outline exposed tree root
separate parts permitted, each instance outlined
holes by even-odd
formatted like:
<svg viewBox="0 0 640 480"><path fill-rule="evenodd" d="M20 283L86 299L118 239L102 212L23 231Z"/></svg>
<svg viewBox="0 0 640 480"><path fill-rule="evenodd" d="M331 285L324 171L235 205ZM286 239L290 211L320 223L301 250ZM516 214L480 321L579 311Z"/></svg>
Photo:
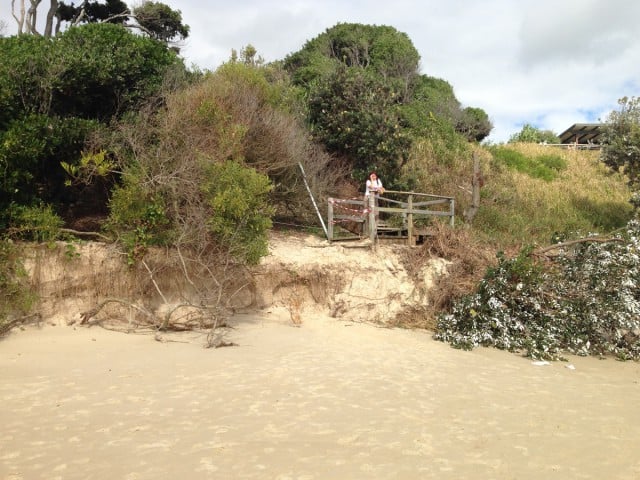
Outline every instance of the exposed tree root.
<svg viewBox="0 0 640 480"><path fill-rule="evenodd" d="M4 336L7 333L14 328L34 321L41 322L41 313L36 313L16 318L4 323L0 323L0 337Z"/></svg>
<svg viewBox="0 0 640 480"><path fill-rule="evenodd" d="M79 325L91 325L98 324L102 326L103 320L96 318L103 309L110 304L118 304L134 310L142 316L142 320L138 319L134 322L130 321L120 330L131 330L148 328L154 331L166 331L179 332L222 327L226 326L226 322L220 322L220 318L212 312L211 308L190 303L183 303L175 305L161 317L155 314L143 306L125 299L115 298L107 298L91 309L81 313L79 322L74 322ZM188 308L190 318L185 321L184 317L173 317L180 308ZM195 316L191 314L195 311L200 311L201 315Z"/></svg>

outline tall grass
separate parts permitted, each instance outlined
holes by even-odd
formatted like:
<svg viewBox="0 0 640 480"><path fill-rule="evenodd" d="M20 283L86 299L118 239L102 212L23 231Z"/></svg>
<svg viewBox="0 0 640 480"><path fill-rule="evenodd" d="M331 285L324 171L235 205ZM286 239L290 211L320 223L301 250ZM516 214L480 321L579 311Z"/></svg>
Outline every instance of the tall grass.
<svg viewBox="0 0 640 480"><path fill-rule="evenodd" d="M475 226L493 238L509 243L532 244L548 244L555 235L585 234L591 232L606 233L621 227L632 217L633 211L629 201L631 193L623 176L611 173L599 159L599 151L564 150L532 144L516 144L508 147L528 158L534 159L551 155L562 159L565 167L557 171L555 178L539 177L511 168L502 168L493 160L488 168L492 175L484 187L483 199Z"/></svg>
<svg viewBox="0 0 640 480"><path fill-rule="evenodd" d="M526 245L542 245L550 243L553 237L578 235L593 232L604 234L624 226L633 214L630 202L631 193L622 175L612 173L599 159L599 151L567 150L535 144L523 143L502 145L497 155L495 147L471 147L465 151L457 151L456 158L438 159L428 145L417 145L407 166L407 173L422 171L416 178L416 191L454 197L456 201L456 216L462 223L462 214L470 204L474 153L480 160L483 184L479 209L471 227L479 238L501 249L512 251Z"/></svg>

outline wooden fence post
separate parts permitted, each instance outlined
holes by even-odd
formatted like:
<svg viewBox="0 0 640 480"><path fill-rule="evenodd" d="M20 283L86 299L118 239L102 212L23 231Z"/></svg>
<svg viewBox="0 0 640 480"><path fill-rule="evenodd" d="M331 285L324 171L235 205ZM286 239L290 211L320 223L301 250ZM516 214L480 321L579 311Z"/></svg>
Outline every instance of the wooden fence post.
<svg viewBox="0 0 640 480"><path fill-rule="evenodd" d="M415 239L413 235L413 195L409 193L408 198L408 203L407 224L408 246L415 246Z"/></svg>
<svg viewBox="0 0 640 480"><path fill-rule="evenodd" d="M479 210L480 204L480 189L482 185L482 176L480 170L479 158L475 151L473 154L473 161L472 194L472 200L471 205L464 213L464 218L467 223L471 223Z"/></svg>
<svg viewBox="0 0 640 480"><path fill-rule="evenodd" d="M328 202L328 216L327 220L328 224L328 231L327 236L330 243L333 239L334 229L333 224L334 226L334 210L333 205L334 199L329 197Z"/></svg>
<svg viewBox="0 0 640 480"><path fill-rule="evenodd" d="M369 222L369 237L371 242L375 243L377 234L376 207L375 194L371 194L368 196L368 200L369 216L368 214Z"/></svg>

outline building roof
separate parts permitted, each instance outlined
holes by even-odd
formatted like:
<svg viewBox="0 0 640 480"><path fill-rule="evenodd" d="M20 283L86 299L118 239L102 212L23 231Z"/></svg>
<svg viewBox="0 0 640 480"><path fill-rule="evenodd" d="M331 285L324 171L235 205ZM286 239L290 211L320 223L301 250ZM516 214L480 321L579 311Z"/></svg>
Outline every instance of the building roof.
<svg viewBox="0 0 640 480"><path fill-rule="evenodd" d="M602 133L603 123L576 123L559 135L560 141L563 144L573 143L582 144L589 144L600 143L600 136Z"/></svg>

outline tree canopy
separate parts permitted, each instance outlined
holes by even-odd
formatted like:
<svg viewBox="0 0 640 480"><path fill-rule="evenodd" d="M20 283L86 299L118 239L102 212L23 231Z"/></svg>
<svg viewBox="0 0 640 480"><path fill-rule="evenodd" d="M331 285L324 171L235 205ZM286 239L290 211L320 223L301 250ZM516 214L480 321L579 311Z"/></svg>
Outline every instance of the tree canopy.
<svg viewBox="0 0 640 480"><path fill-rule="evenodd" d="M22 35L0 39L0 210L6 215L10 204L70 203L69 190L64 187L66 177L60 163L77 164L86 140L92 132L129 111L136 109L160 87L165 72L170 68L185 69L180 59L162 43L130 32L122 26L108 23L94 23L71 28L51 39L33 35Z"/></svg>
<svg viewBox="0 0 640 480"><path fill-rule="evenodd" d="M294 84L308 84L319 79L325 74L336 69L338 64L354 67L367 68L386 79L402 79L406 81L417 72L420 56L407 35L390 26L377 26L347 23L339 23L305 44L301 50L288 56L285 60L285 68L293 74Z"/></svg>
<svg viewBox="0 0 640 480"><path fill-rule="evenodd" d="M290 54L283 62L284 67L291 75L293 83L305 89L308 105L308 119L312 133L329 151L349 160L353 167L354 178L362 180L370 169L379 169L389 183L393 184L399 177L399 173L409 154L413 139L426 134L433 135L447 130L442 122L469 141L479 141L488 136L492 127L487 114L481 109L472 107L462 108L451 87L446 81L419 74L420 56L408 36L392 27L346 23L340 23L306 43L300 51Z"/></svg>
<svg viewBox="0 0 640 480"><path fill-rule="evenodd" d="M188 38L190 27L182 23L182 13L178 10L174 10L164 3L145 0L131 11L123 0L84 0L80 3L51 0L46 15L45 25L42 35L48 38L59 34L65 24L72 26L88 23L111 23L123 25L127 27L140 29L145 34L154 39L167 44ZM25 0L20 0L16 9L16 2L12 2L12 12L18 24L18 33L39 35L37 28L37 18L38 10L41 0L32 1L29 9L25 8Z"/></svg>
<svg viewBox="0 0 640 480"><path fill-rule="evenodd" d="M614 170L623 172L627 175L630 185L636 192L640 190L640 97L624 97L618 101L619 109L610 113L605 122L602 143L601 157L604 163Z"/></svg>
<svg viewBox="0 0 640 480"><path fill-rule="evenodd" d="M542 130L530 124L526 124L522 127L521 131L511 136L508 143L514 143L518 142L525 143L542 143L557 144L561 142L559 138L552 130Z"/></svg>
<svg viewBox="0 0 640 480"><path fill-rule="evenodd" d="M121 0L105 0L103 4L99 1L89 1L85 0L76 7L75 2L59 2L55 15L63 22L68 22L74 25L81 23L89 23L108 22L121 24L125 22L130 12L125 2Z"/></svg>
<svg viewBox="0 0 640 480"><path fill-rule="evenodd" d="M143 30L153 38L168 44L177 40L183 40L187 38L191 27L182 23L182 15L180 11L171 9L168 5L160 2L146 1L133 10L134 17Z"/></svg>

